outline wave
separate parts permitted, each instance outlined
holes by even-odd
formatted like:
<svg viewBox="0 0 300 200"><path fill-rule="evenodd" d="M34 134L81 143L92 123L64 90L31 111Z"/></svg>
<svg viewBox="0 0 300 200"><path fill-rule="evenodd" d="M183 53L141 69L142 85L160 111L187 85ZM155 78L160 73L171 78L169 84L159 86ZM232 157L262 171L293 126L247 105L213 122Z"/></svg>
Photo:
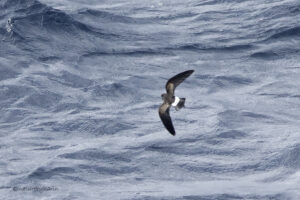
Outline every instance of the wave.
<svg viewBox="0 0 300 200"><path fill-rule="evenodd" d="M146 56L165 55L173 55L172 53L165 51L163 50L165 49L140 49L132 50L128 49L126 50L115 50L103 51L89 52L82 55L81 55L80 59L84 58L102 56L110 56L108 55L117 56Z"/></svg>
<svg viewBox="0 0 300 200"><path fill-rule="evenodd" d="M153 144L155 145L150 145L146 147L145 146L145 151L156 152L171 154L178 155L199 155L197 156L206 155L217 155L230 156L234 156L241 155L239 154L242 153L237 150L234 151L230 150L220 150L216 148L212 148L208 146L199 145L195 145L188 147L190 148L182 147L181 148L180 144L176 145L166 144Z"/></svg>
<svg viewBox="0 0 300 200"><path fill-rule="evenodd" d="M86 150L81 150L76 152L63 154L59 155L59 157L68 159L85 160L100 160L108 162L114 161L115 162L127 162L125 163L131 162L131 159L129 159L127 154L126 153L122 154L123 153L116 154L110 153L96 149L84 149Z"/></svg>
<svg viewBox="0 0 300 200"><path fill-rule="evenodd" d="M288 148L285 148L279 155L272 157L274 158L269 158L268 162L265 164L269 167L277 167L282 166L280 167L285 167L291 170L298 170L300 167L300 144L295 144L295 145Z"/></svg>
<svg viewBox="0 0 300 200"><path fill-rule="evenodd" d="M99 20L105 20L111 22L115 22L129 24L139 24L152 23L154 22L150 19L142 18L134 18L126 16L119 15L104 11L95 10L91 9L83 9L85 10L80 10L78 13L80 17L87 17L92 21L96 19ZM92 16L92 20L91 18Z"/></svg>
<svg viewBox="0 0 300 200"><path fill-rule="evenodd" d="M231 45L227 46L208 46L201 44L196 43L194 44L187 44L181 45L174 47L168 48L166 49L175 50L183 50L196 51L200 50L215 51L227 52L235 51L248 50L252 48L252 45L250 44Z"/></svg>
<svg viewBox="0 0 300 200"><path fill-rule="evenodd" d="M2 119L1 117L0 122L5 123L13 123L23 121L21 120L26 120L26 117L31 115L34 112L24 109L10 109L4 110L3 108L2 113Z"/></svg>
<svg viewBox="0 0 300 200"><path fill-rule="evenodd" d="M43 76L50 80L51 81L56 82L62 85L63 86L74 88L86 88L90 86L95 82L91 80L75 74L69 72L65 70L63 70L59 73L62 75L56 75L49 73L34 73L37 75Z"/></svg>
<svg viewBox="0 0 300 200"><path fill-rule="evenodd" d="M32 126L30 128L31 131L47 131L49 130L59 132L63 132L68 134L71 133L89 133L93 136L105 135L109 135L116 134L122 131L128 130L136 128L133 124L119 121L118 120L101 118L83 118L77 117L77 118L73 120L55 121L51 121L43 123L39 123Z"/></svg>
<svg viewBox="0 0 300 200"><path fill-rule="evenodd" d="M42 59L60 58L64 55L72 55L76 52L80 52L84 53L88 49L92 50L99 49L107 40L116 39L120 36L113 33L110 33L103 29L85 24L75 19L71 16L62 11L47 6L37 1L26 1L18 4L18 0L15 4L11 3L5 3L3 7L9 7L10 12L6 14L7 26L7 32L4 39L5 41L12 42L20 48L30 53L33 53L34 56Z"/></svg>
<svg viewBox="0 0 300 200"><path fill-rule="evenodd" d="M279 58L279 55L278 54L271 51L267 51L263 52L257 52L250 55L250 57L261 59L272 59Z"/></svg>
<svg viewBox="0 0 300 200"><path fill-rule="evenodd" d="M228 89L238 88L249 85L253 84L253 80L250 78L237 75L225 76L218 76L208 75L202 74L204 75L194 75L196 76L196 80L201 87L208 88L208 93L212 93L217 92L221 90Z"/></svg>
<svg viewBox="0 0 300 200"><path fill-rule="evenodd" d="M117 55L124 56L171 56L176 55L172 52L175 51L203 51L224 52L245 51L252 49L252 45L251 44L243 45L221 46L211 46L211 47L196 43L194 44L170 45L169 47L153 48L140 48L132 50L131 49L119 50L106 50L90 52L81 55L79 59L89 58L87 57L107 56L111 55L112 56L119 56Z"/></svg>
<svg viewBox="0 0 300 200"><path fill-rule="evenodd" d="M32 93L33 89L32 88L27 86L10 85L6 85L4 86L0 86L0 99L2 103L5 102L7 102L11 104L22 98L26 97L28 94ZM4 105L3 107L5 107Z"/></svg>
<svg viewBox="0 0 300 200"><path fill-rule="evenodd" d="M300 27L296 26L298 27L294 27L288 28L284 30L279 31L279 32L274 34L269 37L266 41L273 40L285 39L289 38L300 37Z"/></svg>
<svg viewBox="0 0 300 200"><path fill-rule="evenodd" d="M19 16L11 17L9 21L9 25L11 26L11 31L20 35L24 35L24 38L29 38L30 32L34 36L38 36L46 38L50 39L49 35L41 34L47 31L50 33L54 33L57 35L65 33L66 34L68 33L69 36L75 35L80 36L80 31L89 34L93 35L97 37L111 37L116 35L106 33L98 28L92 27L88 25L82 23L75 20L70 16L63 12L49 7L45 7L41 11L36 13L29 10L25 16ZM29 27L34 30L28 30Z"/></svg>
<svg viewBox="0 0 300 200"><path fill-rule="evenodd" d="M91 90L92 90L93 95L100 97L120 98L127 96L136 96L136 92L135 92L134 88L130 88L120 83L113 83L100 86L102 85L97 85L90 88L88 89Z"/></svg>
<svg viewBox="0 0 300 200"><path fill-rule="evenodd" d="M245 137L247 134L245 132L234 130L230 130L232 131L227 131L219 133L217 137L219 138L226 139L236 139Z"/></svg>
<svg viewBox="0 0 300 200"><path fill-rule="evenodd" d="M2 66L0 63L0 81L8 79L16 78L20 73L13 69L8 68L10 67Z"/></svg>
<svg viewBox="0 0 300 200"><path fill-rule="evenodd" d="M176 199L187 200L229 200L227 199L236 200L243 200L247 199L252 200L263 200L261 199L268 200L290 200L290 198L288 195L279 193L280 194L270 195L260 195L250 194L240 195L236 195L232 193L224 193L224 194L204 195L185 195L177 197ZM173 196L158 196L152 197L154 196L143 195L143 197L138 197L133 199L136 200L147 200L149 199L153 200L170 199L174 199ZM128 200L130 199L125 199Z"/></svg>
<svg viewBox="0 0 300 200"><path fill-rule="evenodd" d="M74 168L70 167L58 167L51 169L47 170L46 168L42 167L41 167L37 169L29 175L28 176L29 179L48 179L52 177L53 176L65 176L67 174L72 174L76 172Z"/></svg>

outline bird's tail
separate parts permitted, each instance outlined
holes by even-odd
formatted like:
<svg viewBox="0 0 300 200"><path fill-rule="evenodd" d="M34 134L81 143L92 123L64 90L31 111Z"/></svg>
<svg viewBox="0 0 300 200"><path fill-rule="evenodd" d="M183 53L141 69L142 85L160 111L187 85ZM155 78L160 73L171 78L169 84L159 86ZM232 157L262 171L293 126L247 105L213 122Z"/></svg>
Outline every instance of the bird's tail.
<svg viewBox="0 0 300 200"><path fill-rule="evenodd" d="M176 106L175 109L178 111L179 110L183 107L184 107L185 102L185 98L180 98L180 100Z"/></svg>

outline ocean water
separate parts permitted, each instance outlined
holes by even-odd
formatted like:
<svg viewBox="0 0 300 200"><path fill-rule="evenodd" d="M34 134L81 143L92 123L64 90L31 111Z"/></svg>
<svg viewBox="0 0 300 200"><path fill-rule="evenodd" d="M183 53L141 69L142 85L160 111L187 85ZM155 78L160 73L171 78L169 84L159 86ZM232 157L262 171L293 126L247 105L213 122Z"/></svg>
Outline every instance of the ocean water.
<svg viewBox="0 0 300 200"><path fill-rule="evenodd" d="M300 0L286 0L126 0L0 0L0 200L68 199L177 200L233 200L247 199L300 200ZM186 107L177 112L172 108L171 115L177 135L173 137L164 128L158 115L158 108L162 102L161 97L166 81L174 75L188 69L195 69L194 73L176 89L176 96L186 97Z"/></svg>

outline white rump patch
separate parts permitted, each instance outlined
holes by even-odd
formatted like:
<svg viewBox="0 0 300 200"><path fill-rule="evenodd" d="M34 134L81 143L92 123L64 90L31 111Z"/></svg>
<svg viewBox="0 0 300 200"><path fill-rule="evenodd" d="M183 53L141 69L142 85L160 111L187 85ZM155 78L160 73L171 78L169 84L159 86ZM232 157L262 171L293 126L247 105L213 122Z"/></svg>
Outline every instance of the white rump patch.
<svg viewBox="0 0 300 200"><path fill-rule="evenodd" d="M180 98L176 96L175 95L175 100L171 105L175 107L176 107L180 100Z"/></svg>

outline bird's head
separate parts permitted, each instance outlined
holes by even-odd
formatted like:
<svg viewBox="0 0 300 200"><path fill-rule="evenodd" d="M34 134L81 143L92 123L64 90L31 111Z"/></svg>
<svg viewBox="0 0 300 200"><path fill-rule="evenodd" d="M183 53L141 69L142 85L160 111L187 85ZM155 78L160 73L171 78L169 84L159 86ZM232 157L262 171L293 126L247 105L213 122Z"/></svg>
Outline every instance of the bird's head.
<svg viewBox="0 0 300 200"><path fill-rule="evenodd" d="M162 100L164 100L166 95L166 93L162 94L161 95Z"/></svg>

